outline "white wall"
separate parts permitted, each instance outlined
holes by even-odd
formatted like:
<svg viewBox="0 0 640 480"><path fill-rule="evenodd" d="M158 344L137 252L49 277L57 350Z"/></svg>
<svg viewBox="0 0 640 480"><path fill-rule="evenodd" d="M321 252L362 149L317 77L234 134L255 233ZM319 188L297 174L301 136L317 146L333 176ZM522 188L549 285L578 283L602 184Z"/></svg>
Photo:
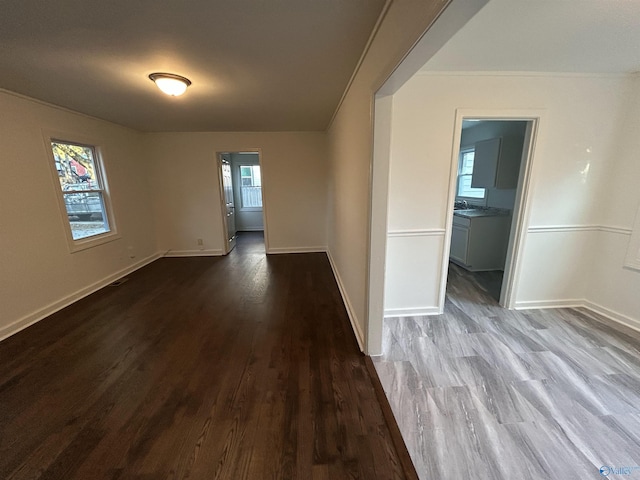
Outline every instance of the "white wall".
<svg viewBox="0 0 640 480"><path fill-rule="evenodd" d="M640 149L640 76L636 75L629 82L628 88L624 95L625 99L622 121L618 126L614 151L606 167L608 175L602 184L599 197L606 200L604 209L599 210L600 216L597 223L615 228L603 229L592 233L593 243L591 256L592 266L586 298L593 308L638 328L640 323L640 271L623 267L630 239L629 229L633 228L634 218L640 210L640 190L637 183L640 178L640 162L637 157Z"/></svg>
<svg viewBox="0 0 640 480"><path fill-rule="evenodd" d="M168 252L187 255L220 254L222 249L221 212L215 152L261 149L264 196L267 207L270 252L326 251L326 204L327 181L326 134L314 132L292 133L180 133L145 134L6 92L0 92L0 151L4 173L0 181L0 338L7 336ZM55 131L63 136L89 138L102 148L119 238L98 246L70 254L65 234L65 221L56 202L57 186L51 173L44 131ZM195 238L204 239L204 251L199 249Z"/></svg>
<svg viewBox="0 0 640 480"><path fill-rule="evenodd" d="M239 169L241 165L259 165L259 154L231 153L230 158L232 172L234 191L235 216L236 224L236 231L260 231L264 230L263 213L262 209L253 208L249 210L242 207L241 188L241 178Z"/></svg>
<svg viewBox="0 0 640 480"><path fill-rule="evenodd" d="M366 348L367 313L368 265L370 202L370 177L373 135L372 112L374 94L447 2L441 1L406 0L397 2L391 2L387 12L340 107L328 131L330 165L328 242L330 258L355 331L362 348Z"/></svg>
<svg viewBox="0 0 640 480"><path fill-rule="evenodd" d="M0 179L0 326L0 339L100 287L153 258L157 251L141 134L126 128L54 107L6 92L0 92L0 149L2 172ZM59 186L55 184L50 169L43 130L93 139L102 148L117 226L120 238L108 243L70 254L65 234L65 219L61 214L56 197ZM129 258L128 246L132 248L135 258Z"/></svg>
<svg viewBox="0 0 640 480"><path fill-rule="evenodd" d="M393 110L388 225L389 234L385 304L386 310L437 309L443 241L435 242L439 231L443 240L446 216L451 214L447 203L455 117L457 108L488 111L534 110L543 112L533 166L529 220L522 260L521 280L515 296L520 307L580 303L595 290L602 291L601 286L591 287L588 280L594 276L594 268L616 270L621 290L625 290L623 279L637 292L640 285L640 275L622 271L620 259L610 256L598 258L608 267L594 267L594 258L606 250L593 245L592 236L600 235L603 225L630 229L639 196L622 174L616 176L611 173L613 165L634 169L631 149L621 146L620 132L630 132L624 115L632 85L632 79L612 76L542 75L435 74L416 76L394 95ZM637 301L629 293L624 300L610 296L597 299L604 307L618 309L638 317ZM403 232L413 232L421 239L411 238L415 248L409 248L406 240L399 241ZM609 212L622 204L631 204L613 216ZM438 268L423 269L423 264Z"/></svg>
<svg viewBox="0 0 640 480"><path fill-rule="evenodd" d="M159 249L172 255L222 255L223 241L219 186L216 158L216 152L225 152L261 150L263 199L267 224L265 234L269 253L326 250L326 200L327 178L326 134L316 132L236 132L226 133L208 132L204 133L158 133L145 135L145 145L148 152ZM204 249L200 250L195 241L199 238L204 240Z"/></svg>

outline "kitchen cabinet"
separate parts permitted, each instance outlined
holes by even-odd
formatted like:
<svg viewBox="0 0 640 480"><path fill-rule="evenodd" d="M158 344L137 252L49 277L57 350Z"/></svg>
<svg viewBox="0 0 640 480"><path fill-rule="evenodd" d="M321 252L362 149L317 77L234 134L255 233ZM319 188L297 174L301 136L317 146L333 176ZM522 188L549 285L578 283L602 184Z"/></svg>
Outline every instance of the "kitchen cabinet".
<svg viewBox="0 0 640 480"><path fill-rule="evenodd" d="M524 141L522 136L504 136L480 141L475 144L474 162L471 185L474 188L516 189L517 185Z"/></svg>
<svg viewBox="0 0 640 480"><path fill-rule="evenodd" d="M507 215L481 216L467 218L453 214L453 219L450 254L450 259L455 263L470 271L504 270L511 220L511 216Z"/></svg>

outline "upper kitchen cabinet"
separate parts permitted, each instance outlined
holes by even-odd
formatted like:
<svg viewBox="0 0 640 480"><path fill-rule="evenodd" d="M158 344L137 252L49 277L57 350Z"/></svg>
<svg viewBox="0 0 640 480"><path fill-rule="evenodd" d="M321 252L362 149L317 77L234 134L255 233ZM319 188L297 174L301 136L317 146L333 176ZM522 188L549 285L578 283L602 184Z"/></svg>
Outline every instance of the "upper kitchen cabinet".
<svg viewBox="0 0 640 480"><path fill-rule="evenodd" d="M519 136L503 136L480 141L475 143L475 154L471 186L475 188L515 189L517 187L518 177L523 145L523 138Z"/></svg>

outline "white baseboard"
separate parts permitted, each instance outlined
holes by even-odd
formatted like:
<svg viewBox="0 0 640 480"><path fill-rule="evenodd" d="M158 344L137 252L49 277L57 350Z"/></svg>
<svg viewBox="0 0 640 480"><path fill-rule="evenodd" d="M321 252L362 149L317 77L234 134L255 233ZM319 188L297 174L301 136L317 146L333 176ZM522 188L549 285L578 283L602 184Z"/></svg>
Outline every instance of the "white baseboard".
<svg viewBox="0 0 640 480"><path fill-rule="evenodd" d="M618 323L634 330L640 332L640 320L636 319L589 301L585 300L583 306L585 308L614 322Z"/></svg>
<svg viewBox="0 0 640 480"><path fill-rule="evenodd" d="M186 257L209 256L220 256L224 255L224 251L220 249L208 249L204 250L168 250L164 255L164 257Z"/></svg>
<svg viewBox="0 0 640 480"><path fill-rule="evenodd" d="M516 302L516 310L552 308L584 308L611 321L629 328L640 332L640 320L638 320L585 299L570 299L566 300L534 301Z"/></svg>
<svg viewBox="0 0 640 480"><path fill-rule="evenodd" d="M554 300L528 301L520 301L515 303L515 310L539 309L556 308L569 308L582 307L586 304L584 299L556 299Z"/></svg>
<svg viewBox="0 0 640 480"><path fill-rule="evenodd" d="M267 254L282 254L305 253L323 253L327 252L327 246L313 246L311 247L276 247L268 249Z"/></svg>
<svg viewBox="0 0 640 480"><path fill-rule="evenodd" d="M423 307L406 308L384 309L384 318L402 317L419 316L423 316L438 315L442 313L438 307L434 306L427 306Z"/></svg>
<svg viewBox="0 0 640 480"><path fill-rule="evenodd" d="M342 298L346 308L347 313L359 347L362 353L364 351L364 335L360 327L354 310L347 294L340 276L330 251L327 249L326 253L339 289Z"/></svg>
<svg viewBox="0 0 640 480"><path fill-rule="evenodd" d="M0 341L32 325L77 301L91 294L113 282L137 270L162 257L162 253L157 253L116 272L75 292L45 306L31 313L8 325L0 328Z"/></svg>

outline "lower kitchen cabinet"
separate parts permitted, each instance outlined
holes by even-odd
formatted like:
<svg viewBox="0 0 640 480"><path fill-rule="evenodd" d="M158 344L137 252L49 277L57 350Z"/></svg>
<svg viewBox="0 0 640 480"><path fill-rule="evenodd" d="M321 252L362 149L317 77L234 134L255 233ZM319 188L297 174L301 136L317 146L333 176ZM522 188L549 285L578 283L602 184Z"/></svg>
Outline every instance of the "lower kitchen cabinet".
<svg viewBox="0 0 640 480"><path fill-rule="evenodd" d="M467 270L474 271L504 270L511 220L511 216L500 215L496 216L479 216L468 218L454 215L453 220L450 254L450 259Z"/></svg>

